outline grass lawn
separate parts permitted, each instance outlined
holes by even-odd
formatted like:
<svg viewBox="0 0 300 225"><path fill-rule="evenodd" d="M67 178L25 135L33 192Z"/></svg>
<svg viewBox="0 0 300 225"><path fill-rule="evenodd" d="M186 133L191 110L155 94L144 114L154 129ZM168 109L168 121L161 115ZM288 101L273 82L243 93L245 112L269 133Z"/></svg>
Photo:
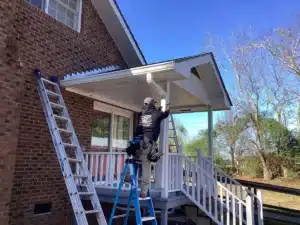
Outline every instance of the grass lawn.
<svg viewBox="0 0 300 225"><path fill-rule="evenodd" d="M262 190L263 203L276 206L293 209L300 210L300 196L288 195L286 194ZM258 182L276 185L293 188L300 189L300 180L275 179L275 180L268 181L264 181L263 179L258 178L254 178L243 176L239 176L241 177L236 177L237 179L253 181L254 182ZM269 223L272 224L277 225L277 224L278 223ZM278 225L279 225L281 224L279 222Z"/></svg>

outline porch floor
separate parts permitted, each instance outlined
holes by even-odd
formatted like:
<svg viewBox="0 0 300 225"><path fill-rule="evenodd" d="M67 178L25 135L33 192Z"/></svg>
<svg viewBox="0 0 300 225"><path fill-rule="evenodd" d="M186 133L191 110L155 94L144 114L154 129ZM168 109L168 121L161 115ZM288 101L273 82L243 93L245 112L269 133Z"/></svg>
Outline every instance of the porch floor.
<svg viewBox="0 0 300 225"><path fill-rule="evenodd" d="M155 210L156 209L158 209L163 211L171 209L182 205L191 204L191 202L183 193L179 192L175 192L169 193L169 197L167 198L162 198L160 195L160 189L152 189L151 191L151 195ZM98 195L99 199L100 202L111 203L113 203L116 195L117 189L112 189L106 188L96 187L96 191ZM119 200L119 204L122 205L127 205L128 199L130 192L130 190L122 190L120 194ZM146 201L142 201L141 203L141 207L143 207L147 206L147 202Z"/></svg>

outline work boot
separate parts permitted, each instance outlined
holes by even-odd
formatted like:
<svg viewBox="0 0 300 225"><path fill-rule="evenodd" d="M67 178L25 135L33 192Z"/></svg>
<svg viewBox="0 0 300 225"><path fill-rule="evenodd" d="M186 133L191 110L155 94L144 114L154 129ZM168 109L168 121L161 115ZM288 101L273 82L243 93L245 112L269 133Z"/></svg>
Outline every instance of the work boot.
<svg viewBox="0 0 300 225"><path fill-rule="evenodd" d="M140 193L139 197L142 198L146 198L147 197L147 193L143 192L140 192Z"/></svg>
<svg viewBox="0 0 300 225"><path fill-rule="evenodd" d="M130 177L130 175L126 175L124 179L125 184L126 183L130 183L131 182Z"/></svg>

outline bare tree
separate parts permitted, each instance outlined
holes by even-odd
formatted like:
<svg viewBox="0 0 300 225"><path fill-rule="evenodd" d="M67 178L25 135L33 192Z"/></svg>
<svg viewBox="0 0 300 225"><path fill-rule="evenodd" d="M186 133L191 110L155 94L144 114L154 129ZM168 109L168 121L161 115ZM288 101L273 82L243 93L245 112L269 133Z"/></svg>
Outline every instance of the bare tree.
<svg viewBox="0 0 300 225"><path fill-rule="evenodd" d="M236 105L240 112L248 118L251 137L249 135L250 148L259 158L263 167L264 177L267 180L271 179L271 172L267 165L266 153L270 151L265 144L264 118L275 116L281 121L286 121L286 106L292 102L289 97L285 92L285 83L283 79L282 72L269 53L263 48L258 48L254 45L259 40L251 28L243 32L234 35L227 41L209 35L209 41L210 47L214 47L219 46L218 50L222 52L224 57L223 62L228 62L236 79L239 89L239 93L237 98Z"/></svg>
<svg viewBox="0 0 300 225"><path fill-rule="evenodd" d="M228 148L230 155L231 160L232 172L235 173L237 172L237 165L238 165L237 161L240 157L242 155L243 147L242 149L240 144L239 146L239 141L241 141L242 134L247 128L247 119L244 117L239 117L239 115L233 110L226 112L224 117L223 120L219 121L216 125L215 131L216 131L217 140L219 143L219 145L225 147L223 148Z"/></svg>
<svg viewBox="0 0 300 225"><path fill-rule="evenodd" d="M267 51L272 54L275 58L279 60L281 64L288 68L291 72L299 76L300 76L300 13L296 19L296 23L292 26L288 28L278 28L274 29L267 35L265 37L260 43L256 43L254 46L265 49Z"/></svg>

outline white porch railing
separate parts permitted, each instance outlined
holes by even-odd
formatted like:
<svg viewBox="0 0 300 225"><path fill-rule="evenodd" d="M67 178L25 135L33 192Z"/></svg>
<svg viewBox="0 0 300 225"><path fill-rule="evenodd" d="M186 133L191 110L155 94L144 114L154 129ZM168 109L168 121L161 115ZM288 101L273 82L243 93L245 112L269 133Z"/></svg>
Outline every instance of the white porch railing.
<svg viewBox="0 0 300 225"><path fill-rule="evenodd" d="M182 155L182 171L183 175L182 182L182 190L186 195L192 201L218 224L221 225L226 224L253 225L255 216L259 225L263 225L262 203L261 194L255 195L213 164L211 160L198 153L197 160L192 161L191 159ZM254 200L257 204L257 214L254 213Z"/></svg>
<svg viewBox="0 0 300 225"><path fill-rule="evenodd" d="M123 152L84 152L85 159L94 184L97 187L117 189L120 182L121 174L122 174L127 156L127 153ZM152 168L151 181L155 183L155 167L153 164ZM131 186L129 183L124 183L123 188L125 190L130 190Z"/></svg>
<svg viewBox="0 0 300 225"><path fill-rule="evenodd" d="M213 164L212 160L202 156L199 152L196 160L186 157L181 153L168 153L169 166L168 171L168 192L182 191L185 195L219 225L227 225L231 224L246 225L254 225L254 199L257 204L257 212L256 219L259 225L263 225L262 204L261 198L255 195ZM104 188L117 189L127 156L127 154L122 152L84 152L85 158L87 165L95 186ZM126 183L122 189L130 190L130 184ZM155 167L152 171L152 181L155 181Z"/></svg>
<svg viewBox="0 0 300 225"><path fill-rule="evenodd" d="M168 166L169 164L168 173L168 179L169 177L168 186L168 192L170 192L181 191L182 173L181 164L182 166L182 159L180 154L178 153L169 153L168 156L169 159L167 160L169 161Z"/></svg>

